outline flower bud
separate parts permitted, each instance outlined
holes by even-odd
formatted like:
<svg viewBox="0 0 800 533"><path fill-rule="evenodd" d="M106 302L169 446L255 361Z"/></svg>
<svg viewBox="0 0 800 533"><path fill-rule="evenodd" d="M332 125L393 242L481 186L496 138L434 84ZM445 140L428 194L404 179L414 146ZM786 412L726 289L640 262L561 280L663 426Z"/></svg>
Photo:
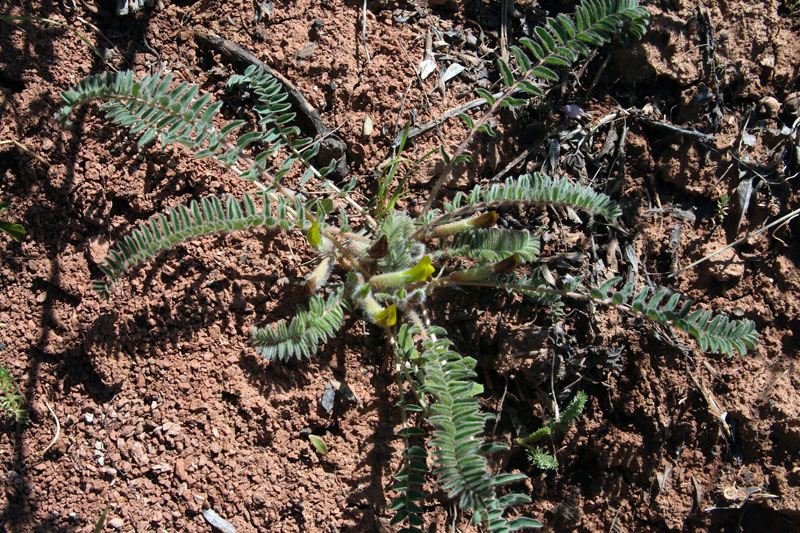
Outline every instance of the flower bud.
<svg viewBox="0 0 800 533"><path fill-rule="evenodd" d="M317 289L325 285L329 276L331 269L331 258L326 256L321 261L308 277L305 283L305 287L307 295L311 295L315 293Z"/></svg>
<svg viewBox="0 0 800 533"><path fill-rule="evenodd" d="M452 272L448 277L449 280L457 282L486 281L493 272L492 268L483 266L464 270Z"/></svg>
<svg viewBox="0 0 800 533"><path fill-rule="evenodd" d="M433 229L434 236L442 238L447 236L452 235L466 231L472 228L488 228L492 227L496 224L498 217L496 212L492 211L483 214L479 216L438 226Z"/></svg>
<svg viewBox="0 0 800 533"><path fill-rule="evenodd" d="M376 275L369 279L368 283L374 289L389 289L397 287L401 287L413 282L426 281L430 275L434 273L435 269L432 265L431 260L429 256L423 256L414 267L406 271Z"/></svg>

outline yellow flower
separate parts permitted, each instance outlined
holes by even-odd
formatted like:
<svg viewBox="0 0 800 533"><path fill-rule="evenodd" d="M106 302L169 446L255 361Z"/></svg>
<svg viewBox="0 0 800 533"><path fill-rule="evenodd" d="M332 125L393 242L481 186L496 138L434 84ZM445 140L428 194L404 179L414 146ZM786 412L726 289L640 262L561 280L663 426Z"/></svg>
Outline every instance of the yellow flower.
<svg viewBox="0 0 800 533"><path fill-rule="evenodd" d="M306 237L309 244L315 248L319 248L322 243L322 238L321 236L319 224L315 221L307 232Z"/></svg>
<svg viewBox="0 0 800 533"><path fill-rule="evenodd" d="M403 286L414 282L425 281L435 270L431 263L430 256L424 256L416 265L407 271L382 274L374 276L368 280L369 285L374 289L389 289Z"/></svg>
<svg viewBox="0 0 800 533"><path fill-rule="evenodd" d="M388 307L376 313L373 317L378 325L383 327L388 328L392 326L396 323L397 319L397 311L396 306L397 305L393 304Z"/></svg>
<svg viewBox="0 0 800 533"><path fill-rule="evenodd" d="M429 256L423 256L416 265L404 273L406 277L406 283L421 281L425 281L431 275L435 272L435 268L433 267Z"/></svg>

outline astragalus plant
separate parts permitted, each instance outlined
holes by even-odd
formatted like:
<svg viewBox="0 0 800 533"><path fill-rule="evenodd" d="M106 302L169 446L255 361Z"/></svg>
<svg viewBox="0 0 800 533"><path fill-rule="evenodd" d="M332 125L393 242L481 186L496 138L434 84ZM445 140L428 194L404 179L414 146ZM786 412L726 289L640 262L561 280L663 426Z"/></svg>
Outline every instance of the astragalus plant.
<svg viewBox="0 0 800 533"><path fill-rule="evenodd" d="M535 231L498 228L498 210L511 206L568 206L613 224L622 210L609 196L563 178L536 174L508 178L502 183L476 184L471 192L439 202L439 193L455 169L469 161L469 149L479 130L493 135L490 121L502 107L518 107L544 98L546 86L560 78L553 69L572 65L613 38L639 38L645 31L648 13L633 0L584 0L572 18L559 14L511 49L514 65L499 61L501 92L479 91L484 105L470 115L461 115L471 131L452 154L442 148L443 170L433 183L425 208L417 214L386 208L376 217L326 177L336 162L321 170L311 164L320 149L317 140L302 138L282 84L254 66L228 80L227 88L254 96L257 128L242 134L245 120L222 121L219 112L222 105L191 83L174 84L171 75L151 75L137 80L131 72L90 76L62 95L66 103L58 115L65 122L76 107L96 100L107 117L139 137L140 146L158 139L162 145L181 144L199 158L212 158L253 184L253 191L240 197L208 197L173 207L135 228L112 249L102 268L107 279L95 282L95 289L106 298L112 295L111 286L136 265L190 239L213 233L269 227L307 241L318 253L317 263L306 279L309 303L290 320L252 329L253 348L266 359L282 361L312 357L320 345L334 338L347 313L353 313L382 328L395 345L394 370L403 395L398 402L404 426L400 432L405 444L402 469L397 474L394 523L401 523L404 531L423 531L422 487L429 472L475 523L490 531L511 531L541 525L535 520L505 516L510 507L530 500L528 496L504 488L526 478L523 474L492 473L486 457L508 445L484 440L485 415L477 401L482 389L476 380L475 359L459 353L447 335L447 324L431 325L425 305L431 292L453 286L485 286L539 296L541 301L583 300L614 307L683 330L698 339L702 348L725 353L744 352L758 341L752 322L692 309L674 292L623 285L615 278L598 287L585 289L576 278L557 288L537 277L538 270L524 267L539 257L541 243Z"/></svg>

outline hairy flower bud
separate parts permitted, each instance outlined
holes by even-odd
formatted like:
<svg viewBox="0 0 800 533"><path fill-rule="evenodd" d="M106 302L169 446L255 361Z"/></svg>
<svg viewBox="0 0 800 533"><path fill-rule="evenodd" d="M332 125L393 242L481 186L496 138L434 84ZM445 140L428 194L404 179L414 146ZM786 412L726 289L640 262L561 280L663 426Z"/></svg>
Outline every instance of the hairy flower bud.
<svg viewBox="0 0 800 533"><path fill-rule="evenodd" d="M319 288L325 285L329 276L331 269L331 261L330 257L324 257L319 264L308 277L305 283L305 287L307 295L314 294L317 290Z"/></svg>
<svg viewBox="0 0 800 533"><path fill-rule="evenodd" d="M494 226L499 218L496 212L491 211L475 217L450 223L435 227L433 231L434 236L441 238L463 232L473 228L489 228Z"/></svg>
<svg viewBox="0 0 800 533"><path fill-rule="evenodd" d="M423 256L414 267L406 271L382 274L374 276L368 280L369 285L374 289L390 289L404 286L410 283L425 281L434 273L435 269L432 265L431 260L429 256Z"/></svg>
<svg viewBox="0 0 800 533"><path fill-rule="evenodd" d="M482 267L484 266L453 272L447 277L452 281L459 282L482 281L487 280L493 272L492 267Z"/></svg>

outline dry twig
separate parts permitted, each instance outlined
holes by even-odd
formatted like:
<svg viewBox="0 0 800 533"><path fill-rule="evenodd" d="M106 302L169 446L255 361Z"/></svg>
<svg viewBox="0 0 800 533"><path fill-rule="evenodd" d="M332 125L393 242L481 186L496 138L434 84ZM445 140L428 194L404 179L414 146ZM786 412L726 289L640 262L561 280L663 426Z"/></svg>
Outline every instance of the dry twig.
<svg viewBox="0 0 800 533"><path fill-rule="evenodd" d="M49 162L39 155L28 148L24 145L17 141L13 139L8 139L6 140L0 140L0 145L5 145L10 144L15 146L20 149L27 154L43 164L48 167L50 166Z"/></svg>
<svg viewBox="0 0 800 533"><path fill-rule="evenodd" d="M363 45L365 52L367 64L371 63L371 58L368 47L367 42L366 30L367 20L367 0L364 0L362 10L362 37Z"/></svg>
<svg viewBox="0 0 800 533"><path fill-rule="evenodd" d="M792 362L784 371L769 383L762 394L757 398L757 403L760 403L767 399L771 393L772 390L779 381L788 374L794 370L794 362Z"/></svg>
<svg viewBox="0 0 800 533"><path fill-rule="evenodd" d="M800 209L797 209L761 228L750 233L726 246L721 248L706 256L675 272L666 276L669 278L675 277L684 272L729 249L751 238L764 232L777 225L787 223L800 214Z"/></svg>
<svg viewBox="0 0 800 533"><path fill-rule="evenodd" d="M55 421L56 427L55 434L53 438L49 444L44 449L41 453L43 457L55 444L60 436L61 428L59 420L57 416L48 402L44 400L46 406Z"/></svg>

